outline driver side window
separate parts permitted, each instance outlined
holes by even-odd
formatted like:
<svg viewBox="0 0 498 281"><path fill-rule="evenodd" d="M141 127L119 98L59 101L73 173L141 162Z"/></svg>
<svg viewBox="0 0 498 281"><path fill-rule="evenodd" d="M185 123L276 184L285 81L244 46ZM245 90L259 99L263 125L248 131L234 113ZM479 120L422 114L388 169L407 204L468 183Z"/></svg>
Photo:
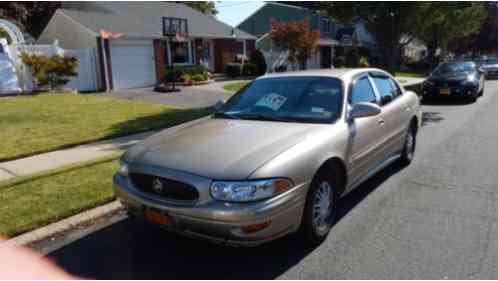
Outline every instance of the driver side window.
<svg viewBox="0 0 498 281"><path fill-rule="evenodd" d="M355 105L353 104L364 102L377 103L375 94L371 84L368 78L369 77L365 77L358 79L354 84L351 93L349 97L349 101L350 105Z"/></svg>

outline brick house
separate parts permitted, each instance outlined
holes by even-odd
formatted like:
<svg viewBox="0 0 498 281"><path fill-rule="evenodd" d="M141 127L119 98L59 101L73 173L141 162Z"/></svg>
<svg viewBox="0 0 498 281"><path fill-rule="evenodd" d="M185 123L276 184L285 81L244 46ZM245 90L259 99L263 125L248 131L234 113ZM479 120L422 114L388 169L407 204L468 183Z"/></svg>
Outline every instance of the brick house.
<svg viewBox="0 0 498 281"><path fill-rule="evenodd" d="M38 39L38 44L50 44L57 40L60 46L67 49L95 49L95 56L99 88L103 90L111 90L151 86L162 80L167 66L205 64L211 72L223 72L225 64L234 60L237 55L249 55L255 48L256 37L219 21L214 16L203 14L183 4L167 2L63 2L62 8L58 9ZM188 28L188 36L180 38L163 36L163 18L177 18L186 20Z"/></svg>

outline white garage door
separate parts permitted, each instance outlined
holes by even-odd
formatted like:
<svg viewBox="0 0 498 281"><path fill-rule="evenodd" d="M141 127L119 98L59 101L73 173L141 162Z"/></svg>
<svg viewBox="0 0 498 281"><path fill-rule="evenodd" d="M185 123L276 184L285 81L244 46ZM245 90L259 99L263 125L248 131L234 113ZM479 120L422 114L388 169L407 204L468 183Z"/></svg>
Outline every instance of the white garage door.
<svg viewBox="0 0 498 281"><path fill-rule="evenodd" d="M156 79L154 55L152 41L137 41L111 41L111 62L112 68L114 89L124 89L151 86L156 83Z"/></svg>

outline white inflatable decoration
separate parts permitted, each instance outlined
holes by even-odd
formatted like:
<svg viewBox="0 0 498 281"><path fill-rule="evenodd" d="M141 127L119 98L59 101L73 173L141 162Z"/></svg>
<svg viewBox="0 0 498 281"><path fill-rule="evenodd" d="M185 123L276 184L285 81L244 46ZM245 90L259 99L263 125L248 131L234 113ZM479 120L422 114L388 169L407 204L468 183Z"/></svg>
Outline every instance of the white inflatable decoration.
<svg viewBox="0 0 498 281"><path fill-rule="evenodd" d="M18 76L16 72L16 68L11 57L10 50L6 39L0 39L0 95L4 95L17 94L22 92ZM10 22L2 19L0 19L0 28L4 30L8 34L12 41L12 44L24 44L25 42L24 36L17 26Z"/></svg>
<svg viewBox="0 0 498 281"><path fill-rule="evenodd" d="M6 20L0 19L0 28L6 31L9 36L12 40L12 44L24 44L25 42L24 36L20 29L14 24Z"/></svg>
<svg viewBox="0 0 498 281"><path fill-rule="evenodd" d="M21 93L22 89L21 89L17 74L16 73L15 66L7 55L3 53L0 53L0 95L4 95L17 94Z"/></svg>

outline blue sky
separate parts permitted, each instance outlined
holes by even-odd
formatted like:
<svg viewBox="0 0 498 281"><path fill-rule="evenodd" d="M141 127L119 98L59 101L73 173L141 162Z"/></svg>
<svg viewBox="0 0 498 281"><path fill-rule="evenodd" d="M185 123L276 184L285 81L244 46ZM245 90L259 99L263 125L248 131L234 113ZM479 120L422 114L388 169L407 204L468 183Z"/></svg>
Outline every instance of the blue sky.
<svg viewBox="0 0 498 281"><path fill-rule="evenodd" d="M232 26L236 26L238 24L248 16L251 14L265 3L262 1L220 1L216 2L216 6L218 13L216 16L218 19Z"/></svg>

